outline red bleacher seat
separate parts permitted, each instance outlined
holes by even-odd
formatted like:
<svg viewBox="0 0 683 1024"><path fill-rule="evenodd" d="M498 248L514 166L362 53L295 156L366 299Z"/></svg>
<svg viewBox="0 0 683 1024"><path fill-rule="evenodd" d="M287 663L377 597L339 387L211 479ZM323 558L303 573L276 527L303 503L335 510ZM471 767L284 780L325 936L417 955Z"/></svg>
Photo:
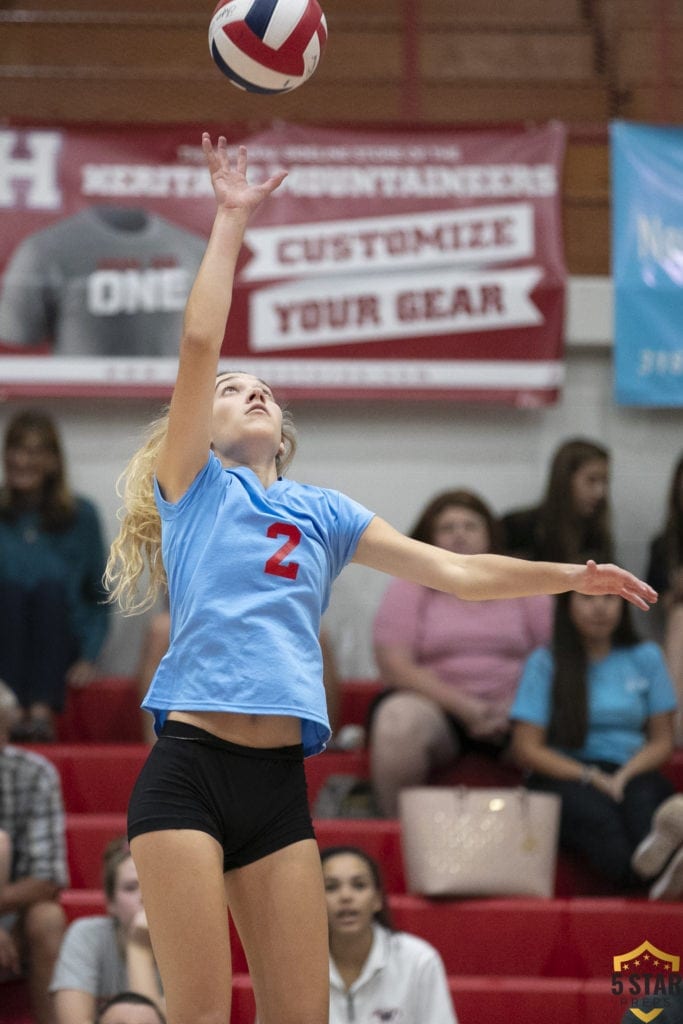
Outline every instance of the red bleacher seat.
<svg viewBox="0 0 683 1024"><path fill-rule="evenodd" d="M34 745L30 748L50 759L60 772L65 808L68 813L122 813L126 811L133 784L149 752L149 747L143 743L123 744L60 744Z"/></svg>
<svg viewBox="0 0 683 1024"><path fill-rule="evenodd" d="M0 1023L5 1024L34 1024L34 1019L30 1011L27 986L24 980L0 982Z"/></svg>
<svg viewBox="0 0 683 1024"><path fill-rule="evenodd" d="M109 677L96 680L87 687L80 689L69 687L65 709L56 722L59 741L68 743L111 742L134 743L143 742L142 719L138 689L135 680L128 677Z"/></svg>
<svg viewBox="0 0 683 1024"><path fill-rule="evenodd" d="M137 744L143 741L137 684L134 679L127 677L107 677L96 681L84 689L69 689L65 711L58 719L58 736L61 743L106 743ZM434 781L439 784L466 785L518 785L522 776L513 766L501 766L484 758L468 755ZM341 682L340 709L340 724L365 724L368 710L372 702L383 689L383 684L378 679L348 679ZM679 791L683 793L683 750L677 750L664 770ZM311 768L311 780L317 785L324 768ZM333 769L356 771L355 767ZM313 759L310 765L317 764L318 759ZM328 762L329 769L333 770L332 762ZM368 770L366 761L362 770Z"/></svg>
<svg viewBox="0 0 683 1024"><path fill-rule="evenodd" d="M660 950L680 955L683 932L683 902L653 902L620 898L577 898L572 900L568 916L567 941L575 952L577 963L576 970L582 977L598 979L611 974L613 957L633 950L647 939Z"/></svg>
<svg viewBox="0 0 683 1024"><path fill-rule="evenodd" d="M102 856L107 843L115 837L126 834L126 815L122 813L100 814L66 814L67 852L72 889L95 889L102 885Z"/></svg>
<svg viewBox="0 0 683 1024"><path fill-rule="evenodd" d="M84 916L100 915L106 913L106 900L103 888L84 888L80 889L72 888L61 892L60 901L69 922Z"/></svg>
<svg viewBox="0 0 683 1024"><path fill-rule="evenodd" d="M353 845L362 847L382 865L388 891L404 893L406 889L401 842L400 823L396 820L362 819L318 819L315 824L318 841L321 847L336 845ZM125 832L126 822L124 812L114 813L85 813L67 814L67 834L72 886L90 888L100 885L101 859L102 851L108 839ZM614 895L615 889L571 856L559 853L554 894L559 897Z"/></svg>
<svg viewBox="0 0 683 1024"><path fill-rule="evenodd" d="M99 678L83 689L69 688L64 713L57 718L58 741L66 743L137 743L143 741L139 692L135 679L122 676ZM383 687L377 679L355 679L341 682L340 717L341 724L364 724L369 706Z"/></svg>
<svg viewBox="0 0 683 1024"><path fill-rule="evenodd" d="M350 679L341 681L340 694L339 716L340 724L356 724L365 725L369 709L372 703L385 687L381 680L375 679Z"/></svg>
<svg viewBox="0 0 683 1024"><path fill-rule="evenodd" d="M528 976L500 976L481 975L449 978L449 984L459 1024L524 1024L538 1024L551 1021L555 1024L576 1024L584 1019L581 1014L583 999L583 986L581 980L536 978ZM496 938L492 937L489 944L490 958L495 959ZM520 972L525 968L520 958Z"/></svg>
<svg viewBox="0 0 683 1024"><path fill-rule="evenodd" d="M439 949L449 974L470 974L513 975L517 973L534 976L572 976L572 972L564 969L561 948L565 902L561 900L524 899L432 900L403 894L390 896L390 909L395 927L418 935Z"/></svg>
<svg viewBox="0 0 683 1024"><path fill-rule="evenodd" d="M584 982L576 979L538 979L531 977L478 976L449 976L449 985L460 1024L515 1024L543 1022L550 1020L555 1024L573 1024L587 1019L583 1011L589 994ZM255 1007L250 978L245 974L237 974L233 980L233 999L232 1024L253 1024ZM600 1023L605 1024L606 1017Z"/></svg>

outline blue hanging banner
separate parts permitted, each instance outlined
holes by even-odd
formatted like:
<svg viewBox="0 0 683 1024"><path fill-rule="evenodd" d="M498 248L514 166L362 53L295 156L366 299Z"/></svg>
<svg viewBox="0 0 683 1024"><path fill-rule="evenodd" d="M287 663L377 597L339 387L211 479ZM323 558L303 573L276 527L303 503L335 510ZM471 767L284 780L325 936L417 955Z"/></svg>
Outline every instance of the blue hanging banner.
<svg viewBox="0 0 683 1024"><path fill-rule="evenodd" d="M683 128L647 126L617 122L610 125L612 193L612 268L615 296L614 347L616 402L624 405L666 407L683 406Z"/></svg>

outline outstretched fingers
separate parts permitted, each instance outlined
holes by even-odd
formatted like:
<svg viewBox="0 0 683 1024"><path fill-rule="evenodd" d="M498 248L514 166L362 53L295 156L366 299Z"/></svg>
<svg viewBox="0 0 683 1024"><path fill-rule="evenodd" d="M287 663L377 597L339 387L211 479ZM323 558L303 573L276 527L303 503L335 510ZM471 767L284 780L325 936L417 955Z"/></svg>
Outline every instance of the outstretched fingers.
<svg viewBox="0 0 683 1024"><path fill-rule="evenodd" d="M219 135L215 147L208 131L202 132L202 149L208 164L209 169L212 174L221 169L230 169L230 161L226 136ZM246 149L245 151L245 167L246 165Z"/></svg>
<svg viewBox="0 0 683 1024"><path fill-rule="evenodd" d="M229 155L227 139L224 135L219 136L215 147L211 138L210 133L205 131L202 135L202 148L210 174L215 182L220 179L224 181L235 180L235 175L245 183L247 188L251 188L254 196L262 198L270 194L277 189L287 175L287 171L283 169L278 169L263 182L250 187L247 181L248 157L248 151L246 146L242 144L237 147L237 154L233 164Z"/></svg>
<svg viewBox="0 0 683 1024"><path fill-rule="evenodd" d="M269 178L261 184L260 188L268 194L272 193L276 189L277 189L287 175L288 171L281 169L272 174Z"/></svg>
<svg viewBox="0 0 683 1024"><path fill-rule="evenodd" d="M617 594L640 609L647 610L658 598L657 592L645 582L626 570L610 564L597 565L593 560L589 560L586 565L586 593L600 594L611 593Z"/></svg>

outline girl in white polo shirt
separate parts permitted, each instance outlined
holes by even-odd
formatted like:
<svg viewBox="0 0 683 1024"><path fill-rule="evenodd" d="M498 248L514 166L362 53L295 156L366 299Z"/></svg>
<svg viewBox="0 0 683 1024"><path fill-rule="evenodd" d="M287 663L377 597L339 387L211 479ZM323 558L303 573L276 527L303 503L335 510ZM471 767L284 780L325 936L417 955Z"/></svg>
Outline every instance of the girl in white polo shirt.
<svg viewBox="0 0 683 1024"><path fill-rule="evenodd" d="M367 854L357 847L340 846L324 849L321 854L327 904L330 945L330 1024L374 1024L378 1021L399 1021L403 1024L457 1024L442 959L436 949L419 937L392 929L378 864Z"/></svg>

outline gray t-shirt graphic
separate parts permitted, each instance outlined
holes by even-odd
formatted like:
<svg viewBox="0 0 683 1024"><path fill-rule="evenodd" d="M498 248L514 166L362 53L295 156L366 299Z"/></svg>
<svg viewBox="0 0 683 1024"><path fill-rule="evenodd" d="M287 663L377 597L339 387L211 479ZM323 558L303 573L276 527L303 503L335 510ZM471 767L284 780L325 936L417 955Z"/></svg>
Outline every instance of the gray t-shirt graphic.
<svg viewBox="0 0 683 1024"><path fill-rule="evenodd" d="M206 239L145 210L114 207L91 207L26 237L15 249L6 267L0 290L0 342L29 347L49 341L54 354L71 356L176 356L186 299L205 249Z"/></svg>

